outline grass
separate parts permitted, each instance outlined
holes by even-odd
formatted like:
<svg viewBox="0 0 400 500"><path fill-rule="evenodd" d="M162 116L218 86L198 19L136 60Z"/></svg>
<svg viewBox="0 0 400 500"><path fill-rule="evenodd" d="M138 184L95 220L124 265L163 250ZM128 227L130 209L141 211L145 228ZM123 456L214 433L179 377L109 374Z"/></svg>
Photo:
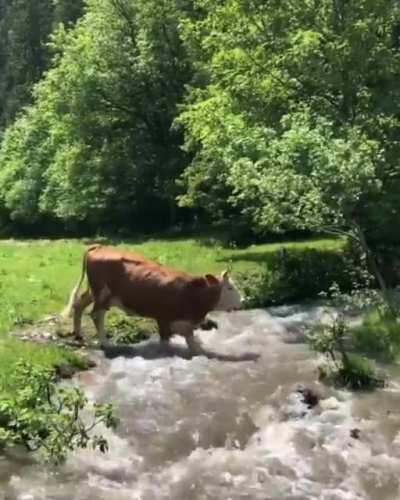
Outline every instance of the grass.
<svg viewBox="0 0 400 500"><path fill-rule="evenodd" d="M369 356L384 362L392 362L400 359L400 325L395 318L382 316L378 310L372 310L364 316L362 325L354 329L353 334L356 349L361 352Z"/></svg>
<svg viewBox="0 0 400 500"><path fill-rule="evenodd" d="M4 388L8 375L19 358L27 359L37 364L48 366L64 361L70 361L74 359L70 351L55 347L23 343L9 336L10 331L23 328L34 323L45 316L60 312L65 304L70 291L80 276L84 248L90 242L78 240L5 240L0 242L0 357L2 361L0 368L0 385ZM343 246L343 241L336 239L324 239L256 245L243 249L227 248L214 239L177 238L175 239L151 239L140 242L111 242L118 246L135 250L161 263L193 273L218 273L232 263L234 274L250 272L256 273L264 269L270 258L283 249L294 252L299 252L311 249L330 252L340 250Z"/></svg>

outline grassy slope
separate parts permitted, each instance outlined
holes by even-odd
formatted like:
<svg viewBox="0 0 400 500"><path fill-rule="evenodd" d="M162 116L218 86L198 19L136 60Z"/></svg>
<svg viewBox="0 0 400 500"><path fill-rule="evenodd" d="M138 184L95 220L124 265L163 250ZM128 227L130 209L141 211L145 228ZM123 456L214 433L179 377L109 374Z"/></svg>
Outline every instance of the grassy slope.
<svg viewBox="0 0 400 500"><path fill-rule="evenodd" d="M0 386L5 379L15 361L21 357L28 358L37 363L51 365L69 356L69 354L55 348L24 344L8 336L8 332L30 322L36 321L44 316L59 312L65 303L71 289L80 276L84 243L76 240L36 241L8 241L0 242L0 344ZM308 247L323 250L331 250L341 247L341 242L337 240L319 240L300 242L256 245L240 250L221 247L215 240L175 239L167 240L153 239L142 242L128 242L118 245L125 248L132 248L162 263L194 273L219 272L231 262L235 272L261 268L268 260L268 256L283 248L301 250Z"/></svg>

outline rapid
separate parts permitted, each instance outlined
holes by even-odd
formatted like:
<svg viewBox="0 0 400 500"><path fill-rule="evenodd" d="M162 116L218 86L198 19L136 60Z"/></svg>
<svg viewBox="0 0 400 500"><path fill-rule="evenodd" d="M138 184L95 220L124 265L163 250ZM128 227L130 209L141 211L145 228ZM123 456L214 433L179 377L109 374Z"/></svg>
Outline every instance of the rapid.
<svg viewBox="0 0 400 500"><path fill-rule="evenodd" d="M84 387L91 399L114 402L121 425L114 431L102 430L109 443L109 453L103 454L88 449L74 452L62 468L50 468L40 464L34 457L14 451L0 457L0 500L304 500L309 499L332 500L400 500L400 369L390 367L391 383L384 389L373 392L357 393L325 387L316 380L318 359L305 342L305 334L310 327L321 319L323 312L319 306L291 306L215 315L219 330L197 332L203 343L206 355L189 358L183 339L173 338L173 346L167 351L160 348L155 338L129 349L113 349L106 355L97 352L97 369L77 375L74 382ZM322 399L311 409L297 390L299 384L315 391Z"/></svg>

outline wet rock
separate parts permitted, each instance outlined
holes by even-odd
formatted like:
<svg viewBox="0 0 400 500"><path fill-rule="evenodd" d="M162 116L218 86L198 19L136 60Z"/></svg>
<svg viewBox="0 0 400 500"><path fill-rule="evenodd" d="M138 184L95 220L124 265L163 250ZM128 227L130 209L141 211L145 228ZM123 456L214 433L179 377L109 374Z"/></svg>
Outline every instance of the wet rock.
<svg viewBox="0 0 400 500"><path fill-rule="evenodd" d="M79 381L84 384L90 384L92 383L94 379L94 375L92 372L86 371L84 372L78 373L77 376Z"/></svg>
<svg viewBox="0 0 400 500"><path fill-rule="evenodd" d="M84 346L84 341L82 340L78 340L74 338L66 341L65 340L65 345L69 347L78 348L80 348Z"/></svg>
<svg viewBox="0 0 400 500"><path fill-rule="evenodd" d="M84 369L89 370L87 369L91 369L97 367L97 362L92 359L85 354L77 353L76 353L78 356L80 360L84 365Z"/></svg>
<svg viewBox="0 0 400 500"><path fill-rule="evenodd" d="M350 436L355 439L360 439L361 431L361 430L357 428L354 428L350 430Z"/></svg>
<svg viewBox="0 0 400 500"><path fill-rule="evenodd" d="M327 411L330 410L336 410L338 409L340 405L338 400L334 397L330 397L321 401L320 404L323 410Z"/></svg>
<svg viewBox="0 0 400 500"><path fill-rule="evenodd" d="M97 367L97 363L93 360L91 359L87 359L87 367L90 368L88 369Z"/></svg>
<svg viewBox="0 0 400 500"><path fill-rule="evenodd" d="M296 474L294 470L290 467L284 464L279 458L275 457L267 458L266 465L267 463L268 471L270 476L283 476L289 479L293 480L296 478Z"/></svg>
<svg viewBox="0 0 400 500"><path fill-rule="evenodd" d="M56 331L55 332L58 337L62 339L65 339L72 336L72 332L70 330L66 329L63 329L59 328L61 329L56 329Z"/></svg>
<svg viewBox="0 0 400 500"><path fill-rule="evenodd" d="M311 409L318 405L318 404L320 400L320 395L318 394L313 390L302 385L298 385L296 389L296 392L302 395L302 400L305 405L310 409Z"/></svg>
<svg viewBox="0 0 400 500"><path fill-rule="evenodd" d="M58 377L62 379L70 379L77 373L78 369L72 365L70 364L64 363L60 363L54 367L57 378Z"/></svg>
<svg viewBox="0 0 400 500"><path fill-rule="evenodd" d="M265 483L267 481L268 477L267 473L263 471L259 471L257 474L257 479L260 484Z"/></svg>

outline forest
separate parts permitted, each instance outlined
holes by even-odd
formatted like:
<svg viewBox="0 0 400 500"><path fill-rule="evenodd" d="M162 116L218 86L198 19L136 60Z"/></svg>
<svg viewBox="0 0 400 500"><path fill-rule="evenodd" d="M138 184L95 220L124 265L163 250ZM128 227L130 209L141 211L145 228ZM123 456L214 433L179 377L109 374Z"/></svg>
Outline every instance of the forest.
<svg viewBox="0 0 400 500"><path fill-rule="evenodd" d="M356 231L372 246L395 246L399 237L396 231L399 207L399 136L400 8L397 1L300 0L285 2L253 0L88 0L84 4L79 0L2 0L0 10L0 223L3 234L85 234L98 231L152 232L191 224L235 227L237 239L249 233L254 237L295 232L330 233Z"/></svg>

